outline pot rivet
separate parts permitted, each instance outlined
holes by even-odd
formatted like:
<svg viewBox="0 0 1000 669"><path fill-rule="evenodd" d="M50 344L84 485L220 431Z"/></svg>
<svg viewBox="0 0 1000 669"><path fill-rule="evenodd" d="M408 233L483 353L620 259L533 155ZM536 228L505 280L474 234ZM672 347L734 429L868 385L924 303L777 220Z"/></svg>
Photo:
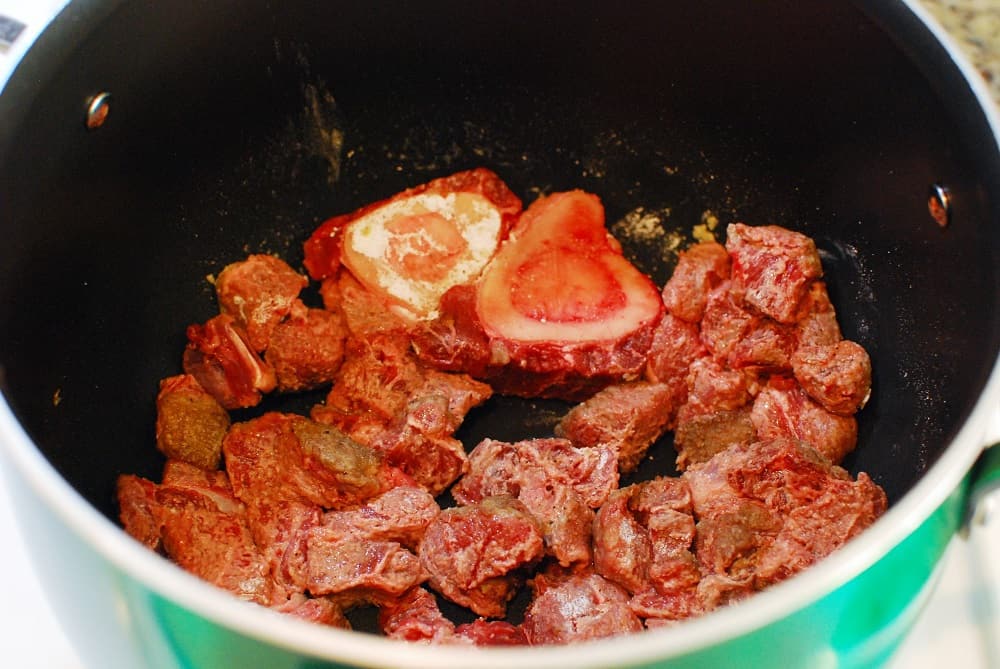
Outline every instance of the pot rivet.
<svg viewBox="0 0 1000 669"><path fill-rule="evenodd" d="M941 228L945 227L950 223L951 209L951 199L949 191L944 187L935 183L930 186L928 198L928 209L932 217Z"/></svg>
<svg viewBox="0 0 1000 669"><path fill-rule="evenodd" d="M102 126L106 120L109 113L109 103L111 95L107 92L102 92L95 95L88 100L86 120L86 127L91 130L96 129Z"/></svg>

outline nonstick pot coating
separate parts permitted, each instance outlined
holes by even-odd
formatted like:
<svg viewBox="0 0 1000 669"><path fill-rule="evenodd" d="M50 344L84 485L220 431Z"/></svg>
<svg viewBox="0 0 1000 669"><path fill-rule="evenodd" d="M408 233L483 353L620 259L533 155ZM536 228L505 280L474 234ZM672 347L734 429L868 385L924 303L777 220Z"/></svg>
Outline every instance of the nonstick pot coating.
<svg viewBox="0 0 1000 669"><path fill-rule="evenodd" d="M840 2L603 3L278 3L240 2L116 3L70 8L29 55L0 102L0 195L4 213L0 251L0 346L3 392L22 423L55 467L95 506L114 519L114 478L125 471L157 479L163 462L153 445L154 401L159 378L179 372L186 324L207 320L217 309L207 276L252 252L274 252L297 266L305 237L322 220L438 176L481 165L496 170L527 203L541 193L579 187L599 194L628 253L661 284L702 218L784 225L816 237L845 335L867 347L874 361L874 394L860 416L860 447L845 466L869 473L897 501L945 449L981 390L998 351L997 160L985 123L970 99L945 96L923 76L933 65L913 63L864 12ZM482 436L509 438L547 434L564 405L498 398L472 415L461 433L470 448ZM926 213L927 188L936 181L948 186L957 205L952 225L941 230ZM87 98L103 90L112 93L106 125L87 131L82 118ZM640 475L672 472L669 438L655 448ZM652 240L628 234L621 222L646 214L663 225ZM305 410L322 395L273 399L266 407Z"/></svg>

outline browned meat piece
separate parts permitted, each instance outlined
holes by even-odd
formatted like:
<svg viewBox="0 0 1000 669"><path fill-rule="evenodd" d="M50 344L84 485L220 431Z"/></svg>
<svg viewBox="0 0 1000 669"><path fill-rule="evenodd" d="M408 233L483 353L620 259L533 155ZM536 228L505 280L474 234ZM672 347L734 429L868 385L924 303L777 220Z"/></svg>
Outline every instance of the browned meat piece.
<svg viewBox="0 0 1000 669"><path fill-rule="evenodd" d="M476 312L476 289L473 284L452 287L441 297L440 316L436 319L421 322L414 327L412 333L412 346L419 357L430 365L441 370L465 372L476 378L486 378L491 364L490 338L485 332Z"/></svg>
<svg viewBox="0 0 1000 669"><path fill-rule="evenodd" d="M455 507L442 511L427 529L419 549L420 562L430 574L430 585L448 599L486 617L503 617L507 603L515 593L516 583L513 572L541 558L543 553L542 532L534 518L522 503L509 496L487 497L475 506Z"/></svg>
<svg viewBox="0 0 1000 669"><path fill-rule="evenodd" d="M472 622L456 626L456 636L469 641L477 646L520 646L529 644L524 631L519 627L505 621L490 621L480 618Z"/></svg>
<svg viewBox="0 0 1000 669"><path fill-rule="evenodd" d="M278 391L292 392L317 388L332 382L343 361L346 327L341 313L318 309L308 309L299 301L287 319L277 324L271 332L269 345L264 357L275 373Z"/></svg>
<svg viewBox="0 0 1000 669"><path fill-rule="evenodd" d="M120 475L117 481L117 498L119 506L119 518L125 531L136 540L154 550L159 550L161 543L161 520L159 516L159 508L156 501L156 493L157 485L152 481L133 475Z"/></svg>
<svg viewBox="0 0 1000 669"><path fill-rule="evenodd" d="M752 423L750 406L730 411L719 411L679 421L674 436L674 446L678 453L676 465L679 470L683 470L693 464L706 461L719 452L735 444L747 445L756 439L756 432Z"/></svg>
<svg viewBox="0 0 1000 669"><path fill-rule="evenodd" d="M409 486L398 486L385 492L361 506L353 509L327 512L323 518L322 524L324 532L338 536L352 535L380 541L394 541L414 550L419 543L427 527L440 513L440 508L434 498L423 489Z"/></svg>
<svg viewBox="0 0 1000 669"><path fill-rule="evenodd" d="M564 565L590 560L590 537L593 515L590 510L599 507L617 485L618 473L615 453L608 447L576 448L566 439L543 439L527 440L513 444L487 439L478 445L469 455L469 471L452 489L453 497L462 504L473 504L488 496L509 494L518 497L543 526L547 551Z"/></svg>
<svg viewBox="0 0 1000 669"><path fill-rule="evenodd" d="M649 569L653 558L653 548L647 529L640 525L632 515L628 505L634 490L630 487L612 492L611 498L596 512L593 535L594 549L594 569L596 573L624 588L631 593L635 593L647 586Z"/></svg>
<svg viewBox="0 0 1000 669"><path fill-rule="evenodd" d="M850 416L863 407L870 393L872 371L870 357L861 346L851 341L843 340L831 345L800 346L791 359L795 377L805 391L828 411L839 415Z"/></svg>
<svg viewBox="0 0 1000 669"><path fill-rule="evenodd" d="M453 435L468 411L488 398L492 392L490 387L464 374L450 374L427 368L418 362L410 350L406 339L396 334L382 333L364 341L350 340L347 358L324 405L313 408L312 415L316 421L337 426L359 441L384 453L387 462L401 469L434 494L439 494L465 470L466 458L464 447Z"/></svg>
<svg viewBox="0 0 1000 669"><path fill-rule="evenodd" d="M751 399L746 375L741 371L726 368L713 359L705 357L694 361L691 365L687 380L688 388L687 401L679 410L678 421L683 422L694 417L738 409L748 404Z"/></svg>
<svg viewBox="0 0 1000 669"><path fill-rule="evenodd" d="M234 497L225 473L220 471L206 471L180 461L168 461L164 471L163 481L157 489L156 500L161 510L163 548L167 555L183 569L248 601L270 606L274 595L269 566L254 542L245 518L245 510L241 502Z"/></svg>
<svg viewBox="0 0 1000 669"><path fill-rule="evenodd" d="M726 249L720 244L713 242L703 242L690 247L679 255L678 262L671 277L663 288L662 295L663 301L669 312L678 318L693 323L699 322L703 316L709 292L718 285L730 278L730 260Z"/></svg>
<svg viewBox="0 0 1000 669"><path fill-rule="evenodd" d="M216 279L215 286L221 313L231 315L246 330L250 344L255 351L261 352L268 348L271 334L276 325L287 316L300 292L309 283L306 278L296 272L283 261L271 255L255 254L242 261L227 265Z"/></svg>
<svg viewBox="0 0 1000 669"><path fill-rule="evenodd" d="M800 305L800 312L796 326L799 332L798 340L799 346L808 345L824 345L833 344L843 339L834 308L829 298L825 283L817 279L810 284L809 291Z"/></svg>
<svg viewBox="0 0 1000 669"><path fill-rule="evenodd" d="M792 437L808 443L833 462L838 463L855 448L857 441L857 422L854 417L833 414L812 400L794 379L773 377L756 398L751 411L751 420L759 440L770 440L782 437Z"/></svg>
<svg viewBox="0 0 1000 669"><path fill-rule="evenodd" d="M342 535L325 527L318 527L310 531L307 543L307 559L304 573L298 576L306 591L314 595L339 595L351 601L370 601L388 597L396 597L425 581L428 575L417 556L394 541L379 541L352 534Z"/></svg>
<svg viewBox="0 0 1000 669"><path fill-rule="evenodd" d="M697 585L700 577L699 567L692 551L695 534L695 524L689 486L682 478L660 477L635 486L629 505L634 516L648 532L652 549L652 559L648 572L649 581L657 591L665 595L693 588Z"/></svg>
<svg viewBox="0 0 1000 669"><path fill-rule="evenodd" d="M698 518L697 553L702 566L722 579L711 584L719 597L739 595L740 583L755 590L788 577L824 557L871 524L885 511L887 504L884 492L863 472L854 481L846 471L835 465L810 446L791 438L755 442L747 448L732 448L718 454L708 462L693 466L683 475L690 485L694 510Z"/></svg>
<svg viewBox="0 0 1000 669"><path fill-rule="evenodd" d="M254 406L260 402L263 393L271 392L278 385L274 372L257 354L250 345L245 332L232 316L223 314L211 319L202 325L190 325L187 329L188 344L183 355L183 370L197 379L198 383L226 409L244 408Z"/></svg>
<svg viewBox="0 0 1000 669"><path fill-rule="evenodd" d="M276 611L301 618L310 622L343 629L351 629L351 626L340 607L328 598L324 597L310 597L300 594L296 594L283 604L273 607Z"/></svg>
<svg viewBox="0 0 1000 669"><path fill-rule="evenodd" d="M782 372L791 370L790 359L798 344L799 331L795 327L764 318L757 321L745 332L743 337L730 348L727 355L727 364L734 369L751 368L769 372Z"/></svg>
<svg viewBox="0 0 1000 669"><path fill-rule="evenodd" d="M230 416L213 396L203 389L193 375L185 374L162 379L157 399L156 440L158 449L168 458L184 461L203 469L217 469L220 463L223 438L230 425Z"/></svg>
<svg viewBox="0 0 1000 669"><path fill-rule="evenodd" d="M449 643L453 641L456 626L443 615L433 594L422 587L415 587L397 599L385 601L379 608L379 627L385 636L400 640L436 643Z"/></svg>
<svg viewBox="0 0 1000 669"><path fill-rule="evenodd" d="M642 630L642 621L628 608L629 596L624 589L595 573L584 571L551 579L545 574L538 574L534 580L535 596L526 612L522 626L530 645L562 644L614 636Z"/></svg>
<svg viewBox="0 0 1000 669"><path fill-rule="evenodd" d="M758 325L761 317L745 309L741 301L732 293L732 281L722 283L710 292L700 327L701 340L710 353L720 360L726 360L734 347L751 331Z"/></svg>
<svg viewBox="0 0 1000 669"><path fill-rule="evenodd" d="M337 509L354 506L391 487L395 475L377 452L354 441L335 428L317 423L300 416L272 412L247 422L234 424L225 438L223 446L227 469L237 496L252 508L264 504L287 501Z"/></svg>
<svg viewBox="0 0 1000 669"><path fill-rule="evenodd" d="M654 333L653 342L648 356L645 374L646 379L655 383L664 384L670 387L674 409L667 421L668 430L674 428L676 417L676 411L687 399L687 378L690 366L693 361L709 353L702 342L698 325L677 318L669 313L665 313Z"/></svg>
<svg viewBox="0 0 1000 669"><path fill-rule="evenodd" d="M822 276L823 272L816 246L812 239L799 233L776 226L763 226L753 227L741 224L731 224L727 229L726 247L732 259L732 291L748 304L781 323L793 323L798 319L800 303L808 292L810 283Z"/></svg>
<svg viewBox="0 0 1000 669"><path fill-rule="evenodd" d="M391 638L440 644L470 644L480 646L526 645L527 641L521 629L504 621L490 621L480 618L472 622L456 626L442 614L434 596L421 586L407 592L401 597L381 604L379 612L379 627L386 636Z"/></svg>
<svg viewBox="0 0 1000 669"><path fill-rule="evenodd" d="M669 386L640 381L608 387L572 409L555 427L555 435L569 439L576 447L608 446L617 453L620 472L630 472L636 468L653 442L665 433L670 416L676 412L675 398Z"/></svg>
<svg viewBox="0 0 1000 669"><path fill-rule="evenodd" d="M725 368L713 358L706 357L693 361L688 377L688 399L678 412L674 441L674 445L678 453L677 467L682 470L693 463L703 461L734 443L748 443L753 440L754 432L749 413L750 394L746 375L741 371Z"/></svg>
<svg viewBox="0 0 1000 669"><path fill-rule="evenodd" d="M410 326L402 320L400 316L388 310L385 304L376 296L367 290L348 272L342 272L337 275L323 281L320 287L320 294L326 310L341 312L348 330L355 338L365 340L375 335L405 332Z"/></svg>

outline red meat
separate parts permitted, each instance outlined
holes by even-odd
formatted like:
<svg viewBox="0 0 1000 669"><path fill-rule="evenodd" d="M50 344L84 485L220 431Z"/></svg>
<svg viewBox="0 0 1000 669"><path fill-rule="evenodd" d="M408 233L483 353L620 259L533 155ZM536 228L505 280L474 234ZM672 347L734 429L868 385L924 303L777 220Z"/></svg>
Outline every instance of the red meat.
<svg viewBox="0 0 1000 669"><path fill-rule="evenodd" d="M222 440L230 424L230 417L223 407L198 382L193 375L185 374L166 378L161 381L157 398L156 441L158 449L168 458L184 461L204 469L217 469L221 456Z"/></svg>
<svg viewBox="0 0 1000 669"><path fill-rule="evenodd" d="M857 420L852 416L833 414L811 399L794 379L775 377L760 392L754 402L750 417L758 438L762 440L770 440L782 437L791 437L808 443L833 462L838 463L855 448L857 441Z"/></svg>
<svg viewBox="0 0 1000 669"><path fill-rule="evenodd" d="M810 282L823 276L822 266L813 240L802 234L776 226L761 226L753 227L742 224L732 224L727 229L726 247L732 259L732 289L735 294L757 310L781 323L792 323L797 320L799 305L809 290Z"/></svg>
<svg viewBox="0 0 1000 669"><path fill-rule="evenodd" d="M273 369L262 360L252 348L245 332L231 315L222 314L209 320L203 325L190 325L187 329L188 344L183 354L183 366L186 373L195 377L200 385L216 399L227 410L254 406L260 402L262 395L275 389L277 382Z"/></svg>
<svg viewBox="0 0 1000 669"><path fill-rule="evenodd" d="M715 242L704 242L695 245L680 253L676 267L663 289L662 294L663 301L668 311L676 317L692 323L698 323L703 316L709 292L722 282L730 279L730 259L725 247Z"/></svg>
<svg viewBox="0 0 1000 669"><path fill-rule="evenodd" d="M427 529L419 549L420 562L429 573L431 587L453 602L465 606L484 617L503 617L507 603L514 595L517 584L513 572L540 559L543 553L542 532L534 518L520 501L508 496L486 497L477 505L456 507L442 511Z"/></svg>
<svg viewBox="0 0 1000 669"><path fill-rule="evenodd" d="M687 399L687 377L691 363L697 359L707 355L708 351L702 342L698 324L684 321L666 312L654 332L653 341L648 355L645 373L647 380L666 385L670 388L675 411L668 418L668 428L673 429L677 410Z"/></svg>
<svg viewBox="0 0 1000 669"><path fill-rule="evenodd" d="M215 281L215 286L221 313L232 316L247 332L249 342L255 351L261 352L268 348L271 334L277 324L287 316L302 289L309 281L281 260L271 255L257 254L248 256L245 260L233 263L224 268Z"/></svg>
<svg viewBox="0 0 1000 669"><path fill-rule="evenodd" d="M669 385L639 381L609 386L570 410L555 427L556 436L567 438L577 447L608 446L617 453L620 472L630 472L638 466L651 444L666 432L668 420L676 412L675 397Z"/></svg>
<svg viewBox="0 0 1000 669"><path fill-rule="evenodd" d="M293 392L317 388L332 383L343 361L346 329L341 313L318 309L308 309L299 301L287 319L275 326L271 332L269 344L264 356L265 360L275 372L278 391Z"/></svg>
<svg viewBox="0 0 1000 669"><path fill-rule="evenodd" d="M561 644L608 637L640 631L642 627L641 620L628 608L629 596L625 590L595 573L583 571L579 573L558 576L553 579L541 573L534 578L535 596L526 612L522 627L530 645Z"/></svg>
<svg viewBox="0 0 1000 669"><path fill-rule="evenodd" d="M843 340L831 345L800 346L792 357L791 362L796 379L810 396L827 410L838 415L849 416L858 411L866 402L870 393L872 372L870 359L864 348L854 342Z"/></svg>

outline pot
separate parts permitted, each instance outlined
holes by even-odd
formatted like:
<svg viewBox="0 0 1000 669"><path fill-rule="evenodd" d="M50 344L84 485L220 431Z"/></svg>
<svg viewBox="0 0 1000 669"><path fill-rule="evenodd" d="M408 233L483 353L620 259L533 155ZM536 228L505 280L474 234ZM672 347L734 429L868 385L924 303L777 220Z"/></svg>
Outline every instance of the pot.
<svg viewBox="0 0 1000 669"><path fill-rule="evenodd" d="M944 546L962 522L972 470L1000 401L1000 166L996 115L980 85L911 3L729 2L629 4L585 3L279 3L248 1L149 3L113 1L70 3L28 51L0 96L0 199L4 242L0 249L0 439L9 489L48 592L84 662L100 667L535 667L876 666L890 655L926 600ZM287 619L211 588L129 539L117 526L113 484L121 472L157 479L163 462L153 443L156 381L179 370L185 324L204 321L217 310L206 276L251 252L274 252L296 265L306 236L322 220L444 174L481 165L493 168L522 197L578 187L600 194L610 222L654 214L664 229L663 240L622 240L639 267L662 284L696 223L711 219L785 225L816 238L845 336L864 345L874 361L873 396L859 417L859 447L844 463L852 473L867 472L887 491L891 509L873 527L819 565L746 601L668 629L568 647L481 650L416 646ZM502 402L466 429L515 439L534 409ZM294 410L314 400L291 398L278 406ZM940 206L936 220L928 210L929 193Z"/></svg>

